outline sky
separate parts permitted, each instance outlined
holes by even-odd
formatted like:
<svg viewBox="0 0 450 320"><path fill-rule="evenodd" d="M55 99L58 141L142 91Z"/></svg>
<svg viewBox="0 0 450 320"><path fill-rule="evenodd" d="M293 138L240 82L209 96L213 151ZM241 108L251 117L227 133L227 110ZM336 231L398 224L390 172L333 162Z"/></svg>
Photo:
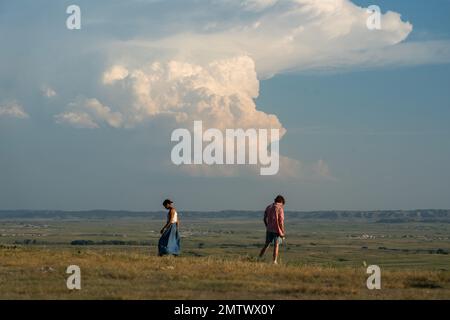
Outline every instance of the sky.
<svg viewBox="0 0 450 320"><path fill-rule="evenodd" d="M95 209L160 211L162 200L172 198L179 210L261 210L279 193L286 197L288 210L358 210L450 208L450 25L450 1L274 0L182 0L80 1L0 1L0 209L85 210ZM174 165L171 160L171 134L175 128L191 128L198 119L207 127L222 130L230 128L280 129L280 169L277 175L263 177L251 165ZM77 4L81 11L81 30L69 30L66 25L68 5ZM382 13L380 30L369 30L366 26L368 5L378 5Z"/></svg>

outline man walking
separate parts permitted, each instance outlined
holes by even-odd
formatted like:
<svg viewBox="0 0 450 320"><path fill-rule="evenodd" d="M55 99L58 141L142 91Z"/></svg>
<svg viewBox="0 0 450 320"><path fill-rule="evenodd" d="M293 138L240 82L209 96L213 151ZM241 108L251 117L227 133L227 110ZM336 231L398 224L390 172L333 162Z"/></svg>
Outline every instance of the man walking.
<svg viewBox="0 0 450 320"><path fill-rule="evenodd" d="M262 258L267 250L272 242L274 246L273 257L273 263L278 265L278 260L279 246L285 236L284 219L284 209L285 201L284 196L278 195L275 199L273 204L269 205L265 210L264 221L266 228L266 240L265 245L262 249L259 257Z"/></svg>

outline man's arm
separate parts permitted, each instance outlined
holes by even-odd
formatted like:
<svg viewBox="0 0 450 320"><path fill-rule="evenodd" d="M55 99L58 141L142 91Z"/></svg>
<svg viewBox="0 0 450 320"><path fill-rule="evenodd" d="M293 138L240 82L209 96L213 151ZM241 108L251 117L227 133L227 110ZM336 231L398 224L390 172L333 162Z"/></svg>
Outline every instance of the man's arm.
<svg viewBox="0 0 450 320"><path fill-rule="evenodd" d="M264 220L263 218L264 222L264 223L266 227L268 226L268 222L267 217L268 217L268 213L267 210L268 212L267 207L264 214Z"/></svg>
<svg viewBox="0 0 450 320"><path fill-rule="evenodd" d="M284 209L282 208L280 208L280 211L278 217L278 223L282 233L279 235L282 237L286 236L285 235L284 217Z"/></svg>

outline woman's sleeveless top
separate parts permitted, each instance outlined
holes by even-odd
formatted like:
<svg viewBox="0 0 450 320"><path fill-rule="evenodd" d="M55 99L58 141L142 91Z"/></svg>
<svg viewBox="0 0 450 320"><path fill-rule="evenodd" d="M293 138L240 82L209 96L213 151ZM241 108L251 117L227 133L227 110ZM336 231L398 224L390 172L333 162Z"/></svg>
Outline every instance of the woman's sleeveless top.
<svg viewBox="0 0 450 320"><path fill-rule="evenodd" d="M178 215L177 211L174 210L174 214L170 222L171 223L177 223L178 221Z"/></svg>

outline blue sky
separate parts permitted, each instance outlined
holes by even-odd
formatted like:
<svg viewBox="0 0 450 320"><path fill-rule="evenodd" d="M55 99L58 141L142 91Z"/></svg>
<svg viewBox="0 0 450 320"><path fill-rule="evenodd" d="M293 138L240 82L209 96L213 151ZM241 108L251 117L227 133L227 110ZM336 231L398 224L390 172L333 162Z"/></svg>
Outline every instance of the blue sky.
<svg viewBox="0 0 450 320"><path fill-rule="evenodd" d="M364 10L345 0L342 15L333 16L329 8L310 4L307 11L269 1L254 0L237 4L179 1L131 1L125 6L120 2L78 1L82 11L82 29L68 31L65 26L65 8L73 2L36 1L0 3L0 111L0 209L57 209L72 210L95 209L159 210L161 201L167 197L173 198L180 210L262 209L278 192L286 196L288 210L450 208L450 193L450 90L450 23L448 19L450 1L353 1L362 8L377 3L385 14L389 9L402 16L386 16L386 30L376 34L360 28L358 16L350 27L346 22L355 15L363 16ZM257 128L269 125L287 129L280 143L280 153L287 159L288 175L261 177L240 167L237 174L222 174L220 170L193 173L170 164L170 132L177 127L188 127L195 118L216 126L226 120L241 124L248 123ZM201 90L219 87L223 91L204 94L183 78L175 83L166 80L171 71L167 61L175 61L176 71L194 68L199 76L210 79ZM211 97L224 97L224 91L240 97L239 106L249 118L230 118L220 111L227 107ZM216 101L214 116L196 112L191 106L197 106L204 101ZM214 62L237 80L224 84L210 62ZM164 94L145 91L148 80ZM285 35L290 42L284 47L275 47ZM179 122L182 108L186 108L187 122ZM118 65L128 72L126 77L117 76ZM255 96L255 84L260 86L253 104L245 95ZM156 61L162 67L156 71L147 65ZM295 12L293 20L286 20L286 12ZM315 29L314 22L331 27ZM83 118L87 110L101 110ZM179 98L170 107L172 95ZM110 84L106 79L108 75L115 75Z"/></svg>

